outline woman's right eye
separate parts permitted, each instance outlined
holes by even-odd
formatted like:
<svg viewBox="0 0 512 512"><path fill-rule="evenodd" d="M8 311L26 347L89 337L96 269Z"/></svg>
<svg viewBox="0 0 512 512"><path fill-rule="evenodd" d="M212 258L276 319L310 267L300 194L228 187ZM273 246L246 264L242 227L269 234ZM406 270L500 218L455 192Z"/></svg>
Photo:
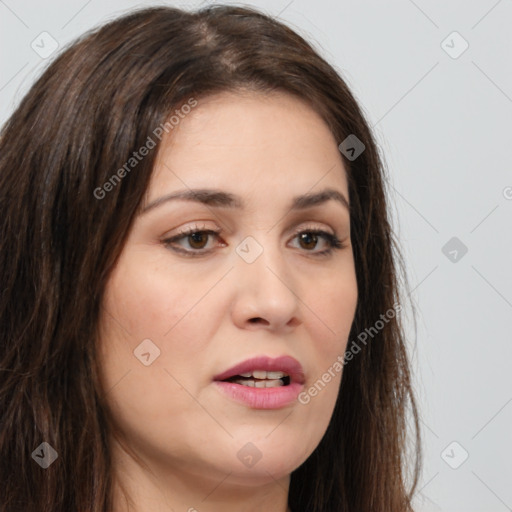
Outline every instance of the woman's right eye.
<svg viewBox="0 0 512 512"><path fill-rule="evenodd" d="M220 234L220 231L208 230L199 230L196 228L192 228L180 232L175 236L165 239L162 241L165 246L177 252L191 256L198 256L212 251L210 249L204 251L205 243L211 235L215 235L217 238ZM190 249L177 248L175 244L179 241L187 241Z"/></svg>

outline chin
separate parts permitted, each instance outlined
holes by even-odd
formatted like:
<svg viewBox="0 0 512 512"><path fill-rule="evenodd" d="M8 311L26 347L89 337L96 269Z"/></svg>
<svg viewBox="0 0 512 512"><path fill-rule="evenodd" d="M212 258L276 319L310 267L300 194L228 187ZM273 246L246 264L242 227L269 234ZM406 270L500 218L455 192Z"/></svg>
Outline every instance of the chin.
<svg viewBox="0 0 512 512"><path fill-rule="evenodd" d="M255 486L268 484L287 477L303 463L314 449L314 448L304 454L304 448L299 441L298 446L292 447L284 447L282 443L266 443L263 447L263 440L259 443L262 449L258 452L256 448L256 444L248 443L235 452L235 460L231 459L229 463L232 481L245 485Z"/></svg>

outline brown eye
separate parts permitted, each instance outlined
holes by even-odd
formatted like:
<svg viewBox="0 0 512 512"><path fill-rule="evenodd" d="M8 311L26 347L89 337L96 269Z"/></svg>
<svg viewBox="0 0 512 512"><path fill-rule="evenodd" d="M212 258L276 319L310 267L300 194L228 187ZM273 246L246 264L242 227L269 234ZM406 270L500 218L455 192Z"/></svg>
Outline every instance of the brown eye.
<svg viewBox="0 0 512 512"><path fill-rule="evenodd" d="M317 244L318 240L316 234L309 232L304 232L300 234L299 233L299 238L302 243L306 244L306 249L310 249L311 250L315 248Z"/></svg>
<svg viewBox="0 0 512 512"><path fill-rule="evenodd" d="M196 232L187 236L190 242L189 242L191 247L195 249L204 249L204 247L207 241L210 234L206 232Z"/></svg>
<svg viewBox="0 0 512 512"><path fill-rule="evenodd" d="M310 252L312 256L322 257L332 255L333 250L345 248L345 245L338 238L335 234L332 234L322 230L316 229L303 229L296 232L294 238L298 238L300 246L306 252ZM317 247L319 238L323 240L328 248L318 251L313 250Z"/></svg>
<svg viewBox="0 0 512 512"><path fill-rule="evenodd" d="M198 229L195 227L183 231L172 237L162 241L165 246L177 252L191 256L199 256L211 251L206 247L210 237L214 236L218 238L220 231L206 230ZM183 247L182 241L187 241L188 247Z"/></svg>

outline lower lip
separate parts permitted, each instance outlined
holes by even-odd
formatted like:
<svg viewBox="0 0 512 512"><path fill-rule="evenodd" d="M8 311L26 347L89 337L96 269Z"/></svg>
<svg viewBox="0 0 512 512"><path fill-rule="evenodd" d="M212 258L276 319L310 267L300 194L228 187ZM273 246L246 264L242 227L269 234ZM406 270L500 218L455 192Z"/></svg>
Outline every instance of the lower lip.
<svg viewBox="0 0 512 512"><path fill-rule="evenodd" d="M220 381L215 381L220 390L234 400L255 409L278 409L286 406L295 401L303 388L303 384L295 382L285 386L280 386L269 388L258 388L246 386L230 382Z"/></svg>

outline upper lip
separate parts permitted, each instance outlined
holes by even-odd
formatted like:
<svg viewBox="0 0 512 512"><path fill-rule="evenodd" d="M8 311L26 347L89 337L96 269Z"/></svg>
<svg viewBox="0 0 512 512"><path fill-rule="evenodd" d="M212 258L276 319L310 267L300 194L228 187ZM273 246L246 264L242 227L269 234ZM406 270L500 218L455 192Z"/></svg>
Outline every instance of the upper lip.
<svg viewBox="0 0 512 512"><path fill-rule="evenodd" d="M286 373L290 378L290 382L296 382L302 384L305 382L304 370L299 362L294 358L290 356L281 356L276 358L272 358L267 356L257 356L241 362L219 374L214 377L214 381L221 381L240 374L257 370L274 371L280 371Z"/></svg>

